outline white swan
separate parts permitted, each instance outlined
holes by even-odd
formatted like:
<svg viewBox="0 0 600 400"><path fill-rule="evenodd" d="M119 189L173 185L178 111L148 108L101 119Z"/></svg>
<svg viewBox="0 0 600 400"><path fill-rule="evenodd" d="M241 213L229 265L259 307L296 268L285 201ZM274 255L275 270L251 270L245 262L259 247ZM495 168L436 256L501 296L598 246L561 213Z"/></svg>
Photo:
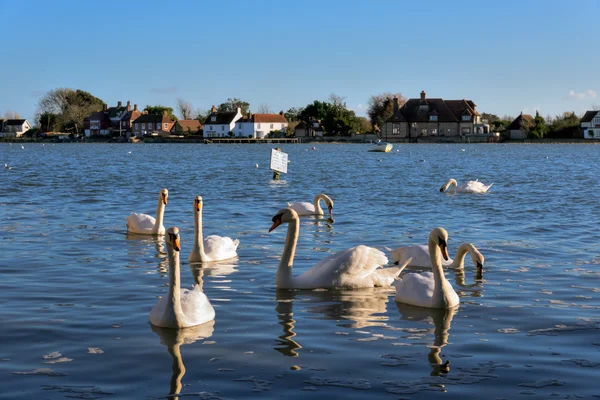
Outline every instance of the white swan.
<svg viewBox="0 0 600 400"><path fill-rule="evenodd" d="M452 308L459 304L459 298L452 286L445 278L441 263L441 256L447 261L448 257L447 245L448 233L442 228L435 228L430 233L428 243L432 272L416 273L410 273L406 274L400 279L395 282L396 292L395 301L412 305L429 308Z"/></svg>
<svg viewBox="0 0 600 400"><path fill-rule="evenodd" d="M198 285L194 285L191 290L180 288L180 239L178 227L171 227L166 232L166 245L169 262L169 286L168 295L160 298L150 313L149 321L154 325L166 328L182 328L194 326L213 320L215 316L215 312L207 297L201 290Z"/></svg>
<svg viewBox="0 0 600 400"><path fill-rule="evenodd" d="M490 188L494 184L486 185L481 182L477 180L473 181L468 181L458 186L456 179L450 179L440 188L440 192L443 192L450 188L450 191L454 190L459 193L486 193Z"/></svg>
<svg viewBox="0 0 600 400"><path fill-rule="evenodd" d="M276 281L277 288L290 289L310 289L339 287L352 288L361 288L379 286L390 286L405 266L386 268L378 268L382 265L387 264L388 260L384 253L374 248L361 245L333 254L318 263L301 275L296 277L292 276L292 269L299 232L299 218L296 212L292 208L281 209L272 219L273 224L269 230L270 232L283 223L289 224L282 256L277 272Z"/></svg>
<svg viewBox="0 0 600 400"><path fill-rule="evenodd" d="M323 210L320 205L320 201L323 200L328 208L330 215L332 215L333 205L333 201L330 197L323 193L320 193L315 196L313 204L306 202L298 202L288 203L288 207L294 210L299 216L314 215L322 215L324 214Z"/></svg>
<svg viewBox="0 0 600 400"><path fill-rule="evenodd" d="M390 251L390 253L395 263L404 263L407 259L412 258L412 261L407 265L410 267L431 267L431 260L429 250L427 245L411 245L413 246L400 247ZM467 253L470 254L473 263L476 267L479 274L483 269L485 258L472 243L462 243L458 249L455 258L441 261L442 266L456 269L460 269L464 268L464 261Z"/></svg>
<svg viewBox="0 0 600 400"><path fill-rule="evenodd" d="M237 248L239 244L239 239L232 240L231 238L212 235L203 238L202 221L202 213L203 201L201 196L197 196L194 200L193 204L195 229L194 244L192 251L188 258L190 262L208 262L226 260L237 257Z"/></svg>
<svg viewBox="0 0 600 400"><path fill-rule="evenodd" d="M165 235L165 228L163 224L165 205L167 205L168 199L168 189L162 189L159 194L158 199L158 203L156 211L156 218L146 214L131 213L128 217L126 223L128 232L132 233L150 235Z"/></svg>

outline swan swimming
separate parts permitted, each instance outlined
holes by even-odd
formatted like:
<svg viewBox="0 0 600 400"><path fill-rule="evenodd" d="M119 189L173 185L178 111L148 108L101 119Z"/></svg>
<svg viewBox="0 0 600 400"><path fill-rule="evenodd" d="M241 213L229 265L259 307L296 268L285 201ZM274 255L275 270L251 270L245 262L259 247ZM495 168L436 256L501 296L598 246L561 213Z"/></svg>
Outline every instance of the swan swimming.
<svg viewBox="0 0 600 400"><path fill-rule="evenodd" d="M156 212L157 219L149 215L145 214L132 213L128 216L126 224L127 226L128 232L132 233L150 235L165 235L165 228L163 224L164 211L168 201L168 189L163 189L159 193Z"/></svg>
<svg viewBox="0 0 600 400"><path fill-rule="evenodd" d="M396 290L395 301L416 306L430 308L452 308L458 305L460 301L458 296L450 283L445 277L441 263L441 257L448 261L448 252L447 247L448 235L445 229L441 228L435 228L430 232L428 243L432 272L416 273L408 273L404 275L394 283Z"/></svg>
<svg viewBox="0 0 600 400"><path fill-rule="evenodd" d="M294 210L299 216L316 215L322 216L324 214L323 210L320 205L320 201L323 200L326 205L331 216L332 216L333 205L334 205L333 201L330 197L323 193L320 193L315 196L313 204L306 202L298 202L288 203L288 207Z"/></svg>
<svg viewBox="0 0 600 400"><path fill-rule="evenodd" d="M169 262L169 286L168 295L160 298L150 313L149 320L153 325L166 328L182 328L194 326L202 324L215 319L215 312L207 297L201 290L198 285L194 285L191 290L180 288L180 240L179 229L176 227L170 227L166 232L166 245Z"/></svg>
<svg viewBox="0 0 600 400"><path fill-rule="evenodd" d="M237 257L237 248L239 244L239 239L232 240L231 238L212 235L203 238L202 221L202 214L203 200L201 196L196 196L193 204L195 232L193 249L188 258L190 262L207 262L227 260Z"/></svg>
<svg viewBox="0 0 600 400"><path fill-rule="evenodd" d="M283 289L311 289L340 287L349 288L363 288L379 286L389 287L406 265L388 268L378 268L381 266L387 264L388 260L384 253L374 248L362 245L356 246L331 255L322 260L301 275L296 277L292 276L292 269L299 232L299 218L297 212L290 208L286 208L278 211L276 215L272 218L273 224L269 230L270 232L283 223L289 223L283 252L276 275L276 287Z"/></svg>
<svg viewBox="0 0 600 400"><path fill-rule="evenodd" d="M460 185L459 186L455 179L450 179L440 188L440 192L444 192L450 188L450 192L454 190L459 193L485 193L492 187L493 183L487 186L481 182L477 180L473 181L468 181Z"/></svg>
<svg viewBox="0 0 600 400"><path fill-rule="evenodd" d="M407 265L410 267L431 267L431 260L429 250L427 245L411 245L413 246L400 247L389 251L395 263L402 263L412 257L412 261ZM462 243L458 249L455 258L441 261L442 266L454 269L460 269L464 268L464 262L467 252L471 257L473 263L476 267L479 275L483 271L484 263L484 257L472 243Z"/></svg>

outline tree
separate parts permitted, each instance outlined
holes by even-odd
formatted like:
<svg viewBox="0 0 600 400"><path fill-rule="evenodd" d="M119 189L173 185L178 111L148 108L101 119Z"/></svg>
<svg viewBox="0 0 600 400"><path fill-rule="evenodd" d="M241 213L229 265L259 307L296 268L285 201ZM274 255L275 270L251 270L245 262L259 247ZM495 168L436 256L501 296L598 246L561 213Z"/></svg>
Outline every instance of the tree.
<svg viewBox="0 0 600 400"><path fill-rule="evenodd" d="M188 120L193 118L193 106L190 102L186 101L181 98L176 99L177 105L176 107L183 120Z"/></svg>
<svg viewBox="0 0 600 400"><path fill-rule="evenodd" d="M241 114L247 114L250 108L250 104L241 100L238 98L228 98L226 102L220 104L217 108L217 112L232 112L237 110L237 106L241 108Z"/></svg>
<svg viewBox="0 0 600 400"><path fill-rule="evenodd" d="M196 115L195 119L199 121L202 124L204 124L208 115L208 114L204 112L200 109L197 109L195 113Z"/></svg>
<svg viewBox="0 0 600 400"><path fill-rule="evenodd" d="M258 108L257 113L262 114L273 114L273 112L269 105L266 103L261 103Z"/></svg>
<svg viewBox="0 0 600 400"><path fill-rule="evenodd" d="M286 136L288 136L289 137L294 135L296 126L301 122L297 120L293 121L289 121L288 119L288 125L286 129Z"/></svg>
<svg viewBox="0 0 600 400"><path fill-rule="evenodd" d="M368 118L364 117L358 117L359 123L359 129L358 131L362 133L371 132L373 131L373 127Z"/></svg>
<svg viewBox="0 0 600 400"><path fill-rule="evenodd" d="M20 114L9 109L5 112L4 119L21 119ZM2 119L1 117L0 119Z"/></svg>
<svg viewBox="0 0 600 400"><path fill-rule="evenodd" d="M530 130L528 134L528 138L536 138L540 139L544 137L548 131L548 128L544 119L539 113L540 112L536 111L536 116L535 116L533 125Z"/></svg>
<svg viewBox="0 0 600 400"><path fill-rule="evenodd" d="M300 120L300 114L303 112L304 108L297 108L293 107L293 108L288 109L288 111L284 113L285 118L291 123L291 122Z"/></svg>
<svg viewBox="0 0 600 400"><path fill-rule="evenodd" d="M104 102L100 99L85 91L79 89L75 90L68 88L57 88L49 91L38 100L37 120L42 130L51 130L70 131L77 135L81 127L83 127L84 118L102 109Z"/></svg>
<svg viewBox="0 0 600 400"><path fill-rule="evenodd" d="M143 109L149 114L155 114L162 115L166 111L168 116L173 120L176 121L178 119L173 112L173 108L160 105L158 105L152 106L148 105Z"/></svg>
<svg viewBox="0 0 600 400"><path fill-rule="evenodd" d="M347 109L346 104L340 96L333 95L329 97L333 102L324 102L317 100L305 107L299 115L299 119L308 123L312 120L320 120L326 135L347 135L351 132L360 131L361 127L360 119L355 115L354 111Z"/></svg>
<svg viewBox="0 0 600 400"><path fill-rule="evenodd" d="M383 126L387 119L393 115L393 99L398 97L398 104L400 108L407 101L400 92L394 93L388 92L380 94L371 96L368 101L367 116L368 114L371 124L374 125Z"/></svg>

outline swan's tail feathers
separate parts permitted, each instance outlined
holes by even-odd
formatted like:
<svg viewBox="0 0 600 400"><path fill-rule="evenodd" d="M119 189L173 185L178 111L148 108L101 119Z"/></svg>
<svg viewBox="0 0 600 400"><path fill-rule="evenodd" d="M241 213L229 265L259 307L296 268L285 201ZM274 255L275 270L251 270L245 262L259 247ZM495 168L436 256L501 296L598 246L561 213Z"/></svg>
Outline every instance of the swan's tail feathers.
<svg viewBox="0 0 600 400"><path fill-rule="evenodd" d="M233 239L233 243L236 249L237 249L237 246L238 248L240 242L239 239L235 239L234 241Z"/></svg>

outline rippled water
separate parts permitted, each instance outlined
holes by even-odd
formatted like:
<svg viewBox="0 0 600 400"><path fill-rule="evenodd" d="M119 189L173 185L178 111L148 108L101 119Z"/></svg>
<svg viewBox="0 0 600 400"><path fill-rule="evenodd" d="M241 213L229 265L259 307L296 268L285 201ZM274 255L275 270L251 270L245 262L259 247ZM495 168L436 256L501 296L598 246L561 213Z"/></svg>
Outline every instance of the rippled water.
<svg viewBox="0 0 600 400"><path fill-rule="evenodd" d="M293 145L282 148L290 154L289 174L274 183L267 167L271 145L164 145L42 144L0 145L0 156L14 168L1 170L0 267L0 398L95 399L165 398L172 390L201 399L337 397L367 399L428 398L440 391L453 397L516 398L591 398L600 396L597 381L600 365L600 234L598 230L598 147L593 145L399 145L390 154L370 153L361 145ZM392 290L276 291L275 274L285 237L285 227L268 234L272 216L289 201L310 201L317 192L327 192L335 201L334 220L303 218L294 270L298 275L326 255L361 243L377 247L425 243L430 229L441 225L449 231L451 255L462 242L472 241L487 258L483 282L474 281L474 267L467 257L465 274L446 272L462 300L457 312L422 309L395 304ZM183 260L187 260L193 234L192 203L196 194L204 197L204 232L240 238L239 260L203 271L183 263L182 282L186 287L200 280L217 313L215 322L186 333L152 328L147 317L158 296L167 292L165 243L156 239L127 237L124 222L130 211L154 214L158 192L163 186L170 190L165 225L181 228ZM437 190L450 177L496 183L487 195L442 194Z"/></svg>

